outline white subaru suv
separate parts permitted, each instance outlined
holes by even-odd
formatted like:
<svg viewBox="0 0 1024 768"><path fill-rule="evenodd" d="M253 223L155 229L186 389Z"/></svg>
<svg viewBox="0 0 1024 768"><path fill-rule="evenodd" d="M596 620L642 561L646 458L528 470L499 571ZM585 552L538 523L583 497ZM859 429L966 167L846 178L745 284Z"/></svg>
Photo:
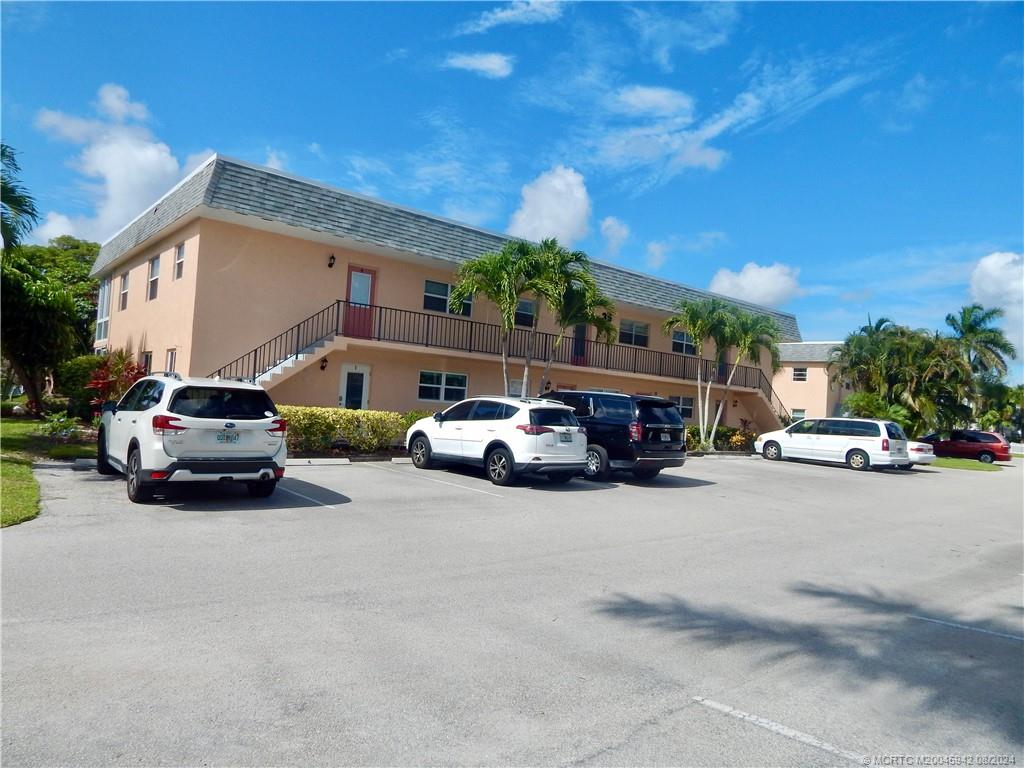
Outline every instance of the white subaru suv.
<svg viewBox="0 0 1024 768"><path fill-rule="evenodd" d="M248 383L208 378L184 378L175 373L151 374L137 381L119 401L104 404L98 435L97 469L100 474L126 474L128 498L134 502L146 502L165 484L200 481L245 481L252 497L270 497L286 468L286 421L279 417L274 403L262 388Z"/></svg>
<svg viewBox="0 0 1024 768"><path fill-rule="evenodd" d="M439 461L466 463L485 468L488 478L496 485L509 485L517 475L543 474L556 482L567 482L586 468L586 431L579 424L572 408L560 402L542 399L483 396L460 401L446 410L415 422L407 431L406 447L416 468L427 469Z"/></svg>

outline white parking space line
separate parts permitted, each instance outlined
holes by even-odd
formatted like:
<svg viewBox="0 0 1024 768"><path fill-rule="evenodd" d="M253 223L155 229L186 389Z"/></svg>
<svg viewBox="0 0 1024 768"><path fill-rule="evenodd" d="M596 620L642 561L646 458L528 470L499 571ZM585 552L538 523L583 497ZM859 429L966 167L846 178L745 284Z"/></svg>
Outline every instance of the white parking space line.
<svg viewBox="0 0 1024 768"><path fill-rule="evenodd" d="M808 734L796 730L775 722L702 697L692 697L697 703L735 718L752 724L809 746L838 756L862 765L866 764L868 759L865 755L842 749Z"/></svg>
<svg viewBox="0 0 1024 768"><path fill-rule="evenodd" d="M998 632L977 627L921 616L908 614L909 618L959 629L971 631L1024 642L1024 636L1021 636Z"/></svg>
<svg viewBox="0 0 1024 768"><path fill-rule="evenodd" d="M327 508L335 509L334 505L327 504L305 495L289 489L279 484L278 490L282 491Z"/></svg>
<svg viewBox="0 0 1024 768"><path fill-rule="evenodd" d="M366 462L365 466L371 467L378 470L390 472L418 479L437 483L458 488L469 491L499 498L504 498L504 496L495 493L429 477L420 474L418 470L414 472L393 469L389 467L379 466Z"/></svg>

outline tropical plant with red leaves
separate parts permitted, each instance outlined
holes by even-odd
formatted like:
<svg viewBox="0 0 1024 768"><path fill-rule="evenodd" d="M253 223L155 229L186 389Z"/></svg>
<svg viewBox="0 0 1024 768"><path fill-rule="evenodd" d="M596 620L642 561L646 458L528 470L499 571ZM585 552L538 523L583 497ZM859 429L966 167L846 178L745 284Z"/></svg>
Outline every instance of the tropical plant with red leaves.
<svg viewBox="0 0 1024 768"><path fill-rule="evenodd" d="M119 400L137 380L146 375L145 370L137 363L130 351L118 349L110 352L106 358L94 371L92 379L86 388L97 393L91 402L95 404Z"/></svg>

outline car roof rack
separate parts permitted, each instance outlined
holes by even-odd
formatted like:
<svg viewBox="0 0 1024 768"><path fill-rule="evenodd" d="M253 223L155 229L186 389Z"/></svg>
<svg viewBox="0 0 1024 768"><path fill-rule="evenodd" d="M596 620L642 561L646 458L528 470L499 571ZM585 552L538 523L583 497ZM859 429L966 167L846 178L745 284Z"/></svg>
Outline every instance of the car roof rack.
<svg viewBox="0 0 1024 768"><path fill-rule="evenodd" d="M182 378L180 373L172 371L155 371L146 375L153 376L161 376L175 379L181 382Z"/></svg>

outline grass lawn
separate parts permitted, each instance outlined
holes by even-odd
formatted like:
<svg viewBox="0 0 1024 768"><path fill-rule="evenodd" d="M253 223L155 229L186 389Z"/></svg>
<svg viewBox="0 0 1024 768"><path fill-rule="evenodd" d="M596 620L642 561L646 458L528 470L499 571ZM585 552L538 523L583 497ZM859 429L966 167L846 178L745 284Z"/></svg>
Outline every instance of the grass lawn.
<svg viewBox="0 0 1024 768"><path fill-rule="evenodd" d="M54 445L36 432L40 422L33 419L5 418L0 421L0 528L33 519L39 512L39 487L31 471L32 462L41 458L64 459L95 458L95 444L76 444Z"/></svg>
<svg viewBox="0 0 1024 768"><path fill-rule="evenodd" d="M985 464L975 459L971 459L944 457L937 457L931 466L942 468L959 469L971 471L981 471L988 472L1001 471L1001 467L993 464Z"/></svg>

